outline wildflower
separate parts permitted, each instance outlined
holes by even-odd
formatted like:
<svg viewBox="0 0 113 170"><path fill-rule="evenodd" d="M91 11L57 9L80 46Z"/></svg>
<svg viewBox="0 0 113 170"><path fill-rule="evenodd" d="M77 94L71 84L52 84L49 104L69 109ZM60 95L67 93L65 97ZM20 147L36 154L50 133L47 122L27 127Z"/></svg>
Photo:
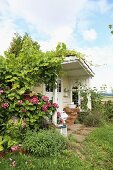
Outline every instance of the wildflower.
<svg viewBox="0 0 113 170"><path fill-rule="evenodd" d="M9 105L8 103L4 103L0 106L2 106L2 108L6 109L10 106Z"/></svg>
<svg viewBox="0 0 113 170"><path fill-rule="evenodd" d="M18 145L13 146L11 147L11 151L14 152L18 151L19 148Z"/></svg>
<svg viewBox="0 0 113 170"><path fill-rule="evenodd" d="M12 167L16 167L16 161L13 161L11 164Z"/></svg>
<svg viewBox="0 0 113 170"><path fill-rule="evenodd" d="M18 104L20 105L24 102L22 100L18 100Z"/></svg>
<svg viewBox="0 0 113 170"><path fill-rule="evenodd" d="M0 90L0 95L4 92L1 88Z"/></svg>
<svg viewBox="0 0 113 170"><path fill-rule="evenodd" d="M9 158L10 161L12 161L12 158Z"/></svg>
<svg viewBox="0 0 113 170"><path fill-rule="evenodd" d="M59 108L59 105L57 103L53 103L53 107L58 108Z"/></svg>
<svg viewBox="0 0 113 170"><path fill-rule="evenodd" d="M42 111L46 112L48 108L48 106L47 105L43 105L42 107Z"/></svg>
<svg viewBox="0 0 113 170"><path fill-rule="evenodd" d="M50 99L46 96L42 96L42 100L46 102Z"/></svg>

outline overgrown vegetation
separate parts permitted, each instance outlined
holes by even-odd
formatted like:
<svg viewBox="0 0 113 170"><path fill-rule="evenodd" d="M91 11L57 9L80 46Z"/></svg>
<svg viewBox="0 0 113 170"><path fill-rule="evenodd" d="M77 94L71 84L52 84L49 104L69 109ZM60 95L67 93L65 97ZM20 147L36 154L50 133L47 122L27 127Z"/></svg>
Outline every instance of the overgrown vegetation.
<svg viewBox="0 0 113 170"><path fill-rule="evenodd" d="M25 149L34 155L43 157L47 156L51 156L53 155L63 153L61 152L67 148L67 141L65 137L64 137L58 132L55 130L51 129L49 130L42 130L37 133L38 132L33 131L29 131L27 132L22 145L24 149Z"/></svg>
<svg viewBox="0 0 113 170"><path fill-rule="evenodd" d="M63 154L58 154L53 156L47 157L44 158L31 155L24 155L20 153L10 153L6 155L5 159L0 159L0 169L5 170L11 170L15 168L15 169L28 170L34 169L35 170L58 170L56 169L65 170L86 170L84 169L91 170L112 170L113 168L113 124L108 124L110 125L105 125L102 127L97 128L87 137L86 141L85 141L79 146L75 144L74 150L66 150L61 153ZM79 156L78 156L76 151L76 147L79 147Z"/></svg>
<svg viewBox="0 0 113 170"><path fill-rule="evenodd" d="M67 50L65 43L59 43L54 51L50 51L44 52L40 50L40 46L37 42L33 41L31 37L27 33L23 37L16 33L12 41L8 50L4 52L4 57L0 56L0 104L0 151L6 151L4 150L9 149L14 145L18 145L22 143L23 137L26 133L27 129L38 131L39 129L48 128L51 121L52 116L57 109L59 104L53 102L49 100L47 96L43 96L42 94L37 94L32 91L33 87L42 84L42 83L47 84L54 89L57 78L61 74L62 70L62 66L61 64L64 60L66 55L74 55L79 58L83 60L83 55L73 50Z"/></svg>
<svg viewBox="0 0 113 170"><path fill-rule="evenodd" d="M111 101L102 102L102 97L101 95L96 88L92 89L84 89L84 87L81 91L82 102L81 105L82 110L79 114L78 118L79 122L83 123L87 126L99 126L103 124L107 121L112 121L113 115L113 102ZM90 95L91 101L91 105L92 109L90 110L88 109L87 104L87 96Z"/></svg>
<svg viewBox="0 0 113 170"><path fill-rule="evenodd" d="M74 55L80 59L85 60L82 54L75 51L66 50L66 45L62 43L59 43L54 51L42 52L38 43L34 41L26 34L22 37L18 34L16 34L8 50L4 52L4 57L0 57L1 66L0 67L0 156L6 154L5 159L0 159L0 169L8 169L9 170L14 168L24 170L31 169L58 170L56 169L65 170L74 170L95 169L96 167L105 168L110 170L112 162L112 147L113 127L104 126L106 129L103 134L103 128L97 131L91 136L87 140L82 150L85 157L84 160L80 160L77 155L72 151L76 151L76 145L75 140L70 135L70 139L66 139L54 130L53 126L50 126L52 116L58 107L58 104L51 101L45 96L32 92L32 87L36 85L44 83L53 88L55 87L55 81L62 71L62 66L61 64L67 55ZM113 116L112 103L110 102L103 104L101 102L101 95L95 90L87 89L82 91L83 101L87 102L87 95L91 95L92 107L92 111L87 110L87 104L83 102L82 105L83 112L79 114L79 121L88 126L99 126L106 120L111 120ZM70 141L75 143L70 146ZM101 138L97 137L101 133ZM104 157L100 155L104 152ZM98 160L95 158L97 153ZM103 162L108 160L107 164ZM96 144L97 148L92 145ZM107 137L111 134L111 138ZM106 151L110 152L108 155ZM93 151L95 150L93 155Z"/></svg>

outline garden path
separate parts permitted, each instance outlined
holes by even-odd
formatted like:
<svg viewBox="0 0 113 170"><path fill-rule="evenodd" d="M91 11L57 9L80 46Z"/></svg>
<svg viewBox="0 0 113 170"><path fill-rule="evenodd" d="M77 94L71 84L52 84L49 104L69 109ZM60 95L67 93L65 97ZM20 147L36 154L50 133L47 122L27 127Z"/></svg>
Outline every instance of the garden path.
<svg viewBox="0 0 113 170"><path fill-rule="evenodd" d="M91 131L95 129L95 127L86 127L85 125L79 124L75 124L71 125L68 125L67 129L68 127L68 133L67 131L68 135L71 135L71 133L74 137L75 135L76 142L79 143L83 142L87 136Z"/></svg>
<svg viewBox="0 0 113 170"><path fill-rule="evenodd" d="M70 125L67 127L68 131L67 130L68 136L71 135L74 137L75 137L75 142L73 141L75 144L76 145L73 145L71 149L76 152L79 158L83 160L85 159L85 157L82 153L83 149L84 151L83 142L86 138L88 134L92 132L95 128L96 127L86 127L85 125L79 124L72 124L74 125Z"/></svg>

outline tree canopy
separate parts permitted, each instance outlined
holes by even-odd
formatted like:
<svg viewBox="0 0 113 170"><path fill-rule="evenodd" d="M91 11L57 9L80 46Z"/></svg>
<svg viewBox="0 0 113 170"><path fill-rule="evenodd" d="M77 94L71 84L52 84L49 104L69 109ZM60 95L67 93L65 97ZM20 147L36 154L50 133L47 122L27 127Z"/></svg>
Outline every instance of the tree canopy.
<svg viewBox="0 0 113 170"><path fill-rule="evenodd" d="M8 50L4 52L4 57L1 56L0 59L1 63L0 68L0 82L1 80L0 87L5 86L10 87L11 91L19 90L19 93L23 93L28 90L30 90L31 86L35 86L37 84L41 84L43 83L48 84L54 88L55 84L57 77L61 74L62 66L61 64L64 60L66 56L72 55L83 59L83 55L73 50L69 50L67 49L65 44L63 43L58 43L56 49L51 51L44 52L40 50L40 46L37 41L33 41L31 37L27 34L26 33L23 37L16 33L12 40L12 41Z"/></svg>

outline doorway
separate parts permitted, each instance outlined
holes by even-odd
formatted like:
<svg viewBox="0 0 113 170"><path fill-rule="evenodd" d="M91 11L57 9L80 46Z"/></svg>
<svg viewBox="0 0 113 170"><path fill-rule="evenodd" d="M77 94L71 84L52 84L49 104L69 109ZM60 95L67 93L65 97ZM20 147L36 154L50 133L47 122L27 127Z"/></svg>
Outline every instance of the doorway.
<svg viewBox="0 0 113 170"><path fill-rule="evenodd" d="M78 87L76 86L72 88L72 101L76 106L77 108L79 105L79 100Z"/></svg>

